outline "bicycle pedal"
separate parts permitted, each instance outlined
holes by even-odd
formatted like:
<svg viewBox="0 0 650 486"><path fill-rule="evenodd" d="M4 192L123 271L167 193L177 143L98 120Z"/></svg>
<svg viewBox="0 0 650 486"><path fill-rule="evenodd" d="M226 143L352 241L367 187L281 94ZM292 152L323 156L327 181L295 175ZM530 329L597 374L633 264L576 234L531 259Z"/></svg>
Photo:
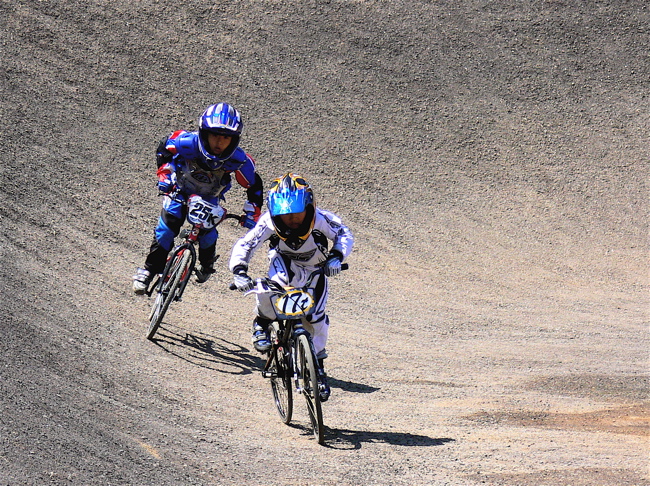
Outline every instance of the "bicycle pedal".
<svg viewBox="0 0 650 486"><path fill-rule="evenodd" d="M265 378L277 378L278 376L277 372L266 371L262 371L262 376Z"/></svg>

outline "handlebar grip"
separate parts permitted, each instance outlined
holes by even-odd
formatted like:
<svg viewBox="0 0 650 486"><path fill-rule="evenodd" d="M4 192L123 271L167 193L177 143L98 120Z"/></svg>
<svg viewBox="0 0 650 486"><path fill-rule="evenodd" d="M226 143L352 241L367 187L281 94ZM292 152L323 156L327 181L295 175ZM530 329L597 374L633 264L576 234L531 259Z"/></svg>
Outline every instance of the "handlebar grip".
<svg viewBox="0 0 650 486"><path fill-rule="evenodd" d="M349 264L347 263L342 263L341 266L341 270L348 270L349 268ZM229 290L237 290L236 284L232 283L228 286Z"/></svg>

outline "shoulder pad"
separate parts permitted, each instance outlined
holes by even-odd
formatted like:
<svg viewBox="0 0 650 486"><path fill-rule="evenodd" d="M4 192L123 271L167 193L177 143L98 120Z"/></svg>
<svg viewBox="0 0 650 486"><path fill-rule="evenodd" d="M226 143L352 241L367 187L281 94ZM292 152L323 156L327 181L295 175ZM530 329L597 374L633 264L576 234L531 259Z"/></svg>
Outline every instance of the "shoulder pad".
<svg viewBox="0 0 650 486"><path fill-rule="evenodd" d="M174 140L177 154L184 158L189 159L200 157L200 151L198 147L198 134L193 132L186 132L177 136Z"/></svg>
<svg viewBox="0 0 650 486"><path fill-rule="evenodd" d="M177 130L162 140L160 145L158 149L159 152L163 149L175 155L177 152L177 144L176 140L181 134L187 133L183 130Z"/></svg>
<svg viewBox="0 0 650 486"><path fill-rule="evenodd" d="M229 159L224 162L223 168L227 171L234 171L238 170L250 160L244 150L239 147L237 147Z"/></svg>

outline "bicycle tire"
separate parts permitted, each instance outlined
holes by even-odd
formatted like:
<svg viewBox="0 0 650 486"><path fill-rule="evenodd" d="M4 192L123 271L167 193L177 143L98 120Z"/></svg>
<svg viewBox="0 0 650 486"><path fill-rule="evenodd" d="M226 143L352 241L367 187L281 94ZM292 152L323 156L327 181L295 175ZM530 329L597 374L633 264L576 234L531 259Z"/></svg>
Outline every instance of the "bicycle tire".
<svg viewBox="0 0 650 486"><path fill-rule="evenodd" d="M324 444L324 428L321 403L320 399L318 381L318 375L315 357L312 351L313 346L309 337L305 334L298 335L297 343L298 359L302 391L306 400L309 418L311 423L313 433L319 444Z"/></svg>
<svg viewBox="0 0 650 486"><path fill-rule="evenodd" d="M160 287L157 293L150 315L150 323L147 335L147 339L152 340L158 330L161 323L171 303L175 297L180 285L181 279L186 273L186 268L191 258L191 252L186 248L177 252L174 256L168 272L168 279L163 275L161 279Z"/></svg>
<svg viewBox="0 0 650 486"><path fill-rule="evenodd" d="M269 369L271 373L271 384L275 405L283 423L289 424L292 418L293 406L292 372L289 360L283 347L275 346L272 350L273 356L271 365Z"/></svg>

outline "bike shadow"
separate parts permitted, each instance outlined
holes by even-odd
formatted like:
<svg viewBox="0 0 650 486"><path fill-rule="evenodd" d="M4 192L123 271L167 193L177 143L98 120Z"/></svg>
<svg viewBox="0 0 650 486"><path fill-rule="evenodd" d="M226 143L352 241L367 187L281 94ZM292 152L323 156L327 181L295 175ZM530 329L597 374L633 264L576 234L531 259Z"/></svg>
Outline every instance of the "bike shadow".
<svg viewBox="0 0 650 486"><path fill-rule="evenodd" d="M332 429L326 426L325 429L325 441L322 447L341 450L359 450L364 444L377 443L384 443L394 445L410 447L427 447L440 446L457 440L452 438L436 438L418 434L414 434L406 432L387 432L367 431L343 429ZM289 424L290 427L300 430L304 435L309 436L313 434L311 428L305 425L294 423L296 424Z"/></svg>
<svg viewBox="0 0 650 486"><path fill-rule="evenodd" d="M249 350L233 342L196 331L191 332L179 326L163 323L154 337L152 342L170 354L194 365L223 373L239 375L249 375L259 366L259 359L250 355Z"/></svg>
<svg viewBox="0 0 650 486"><path fill-rule="evenodd" d="M335 387L345 391L356 393L372 393L380 390L380 388L368 385L361 383L352 382L329 377L328 380L330 387Z"/></svg>
<svg viewBox="0 0 650 486"><path fill-rule="evenodd" d="M325 447L345 450L349 449L354 450L360 449L364 443L384 443L394 445L413 447L425 447L440 446L451 442L455 442L455 439L449 438L436 438L423 435L404 432L387 432L365 431L357 431L345 429L339 429L335 430L327 428L326 432L325 441Z"/></svg>

